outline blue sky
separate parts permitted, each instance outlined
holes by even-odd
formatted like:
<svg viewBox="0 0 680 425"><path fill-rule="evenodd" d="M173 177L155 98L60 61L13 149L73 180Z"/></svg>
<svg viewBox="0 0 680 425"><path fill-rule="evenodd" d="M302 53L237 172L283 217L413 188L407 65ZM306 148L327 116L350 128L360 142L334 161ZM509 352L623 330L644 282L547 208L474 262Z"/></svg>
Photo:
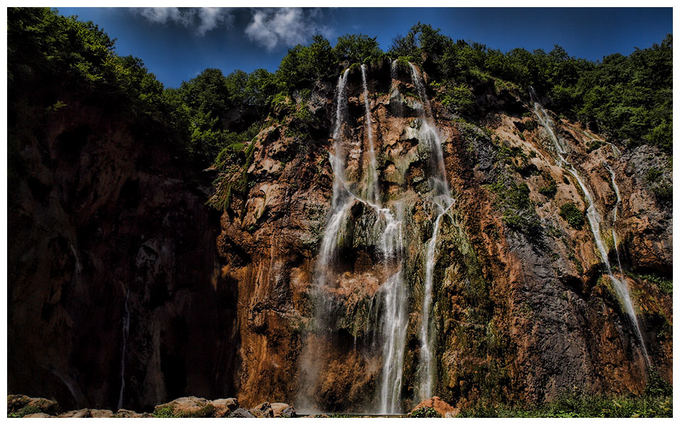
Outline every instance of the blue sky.
<svg viewBox="0 0 680 425"><path fill-rule="evenodd" d="M396 36L406 34L411 26L419 21L433 26L452 38L484 43L489 47L506 51L516 47L551 50L554 44L562 45L570 55L595 60L612 53L630 54L636 47L645 48L661 41L667 33L672 33L672 8L334 8L312 9L265 9L237 8L233 9L121 8L57 8L62 15L78 15L81 20L91 20L117 40L117 54L138 56L166 87L176 87L195 76L207 67L220 68L226 75L237 68L249 72L260 67L274 71L289 48L298 43L307 44L315 33L321 33L334 45L338 36L349 33L362 33L377 38L383 50L387 50Z"/></svg>

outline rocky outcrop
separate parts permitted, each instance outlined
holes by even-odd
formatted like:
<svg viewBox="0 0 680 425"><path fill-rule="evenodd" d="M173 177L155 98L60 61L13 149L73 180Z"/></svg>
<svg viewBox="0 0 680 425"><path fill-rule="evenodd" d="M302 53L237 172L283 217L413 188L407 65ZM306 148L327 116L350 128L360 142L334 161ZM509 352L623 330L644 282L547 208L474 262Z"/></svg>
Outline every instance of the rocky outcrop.
<svg viewBox="0 0 680 425"><path fill-rule="evenodd" d="M265 402L249 410L239 406L238 399L232 398L209 400L194 396L182 397L154 407L152 413L144 412L140 413L126 409L120 409L116 412L104 409L92 409L86 408L62 412L61 408L56 401L42 398L34 398L23 395L11 395L7 397L8 417L45 418L53 417L66 418L204 418L208 417L223 418L253 418L257 417L292 418L297 416L294 407L284 403L273 403Z"/></svg>
<svg viewBox="0 0 680 425"><path fill-rule="evenodd" d="M429 399L424 400L419 403L411 410L410 415L417 417L419 412L425 409L431 409L435 411L439 417L445 418L448 417L454 417L458 415L461 410L454 408L437 396L436 396Z"/></svg>
<svg viewBox="0 0 680 425"><path fill-rule="evenodd" d="M419 404L421 328L427 248L438 212L432 201L432 148L423 137L422 100L404 63L392 82L389 62L377 62L368 67L368 99L363 93L360 69L352 67L348 75L346 121L343 125L344 174L350 189L361 195L370 181L365 105L367 100L373 133L381 205L403 222L403 263L384 258L381 238L386 231L380 210L358 198L348 206L327 271L317 268L321 241L332 203L334 176L328 153L335 149L329 137L335 116L334 84L316 84L310 94L299 93L278 105L248 149L247 164L233 164L244 190L215 194L225 208L218 213L205 206L212 189L203 174L192 171L157 128L130 122L124 113L65 99L66 107L48 113L42 131L23 124L12 128L10 152L8 315L8 390L56 398L69 416L137 416L132 409L150 411L162 401L195 394L163 405L159 412L171 416L262 417L295 416L293 409L271 399L294 404L303 411L375 412L383 374L383 326L386 281L399 269L408 293L405 348L398 396L403 413ZM541 403L567 392L605 393L642 392L649 372L640 341L612 285L584 212L589 205L575 178L558 163L554 144L533 115L532 106L513 90L478 87L478 118L466 120L446 109L432 85L430 108L441 138L447 182L455 204L441 218L434 260L431 318L436 377L433 391L458 410L480 401ZM672 226L670 160L651 146L615 146L580 125L554 117L556 133L568 145L566 155L591 192L612 273L628 285L651 366L664 380L672 382L672 300L667 285L672 269ZM321 272L333 280L321 288L318 284ZM55 415L32 407L22 413ZM224 394L236 394L244 407Z"/></svg>
<svg viewBox="0 0 680 425"><path fill-rule="evenodd" d="M584 213L588 205L574 177L559 166L552 143L533 115L532 105L506 90L501 103L481 98L483 119L472 123L450 113L433 95L431 104L443 144L445 164L455 205L442 221L434 279L434 324L436 331L437 393L460 408L482 400L541 403L566 391L596 393L642 392L648 375L641 344L611 285ZM325 290L330 303L327 334L310 334L315 318L315 265L331 203L333 175L327 153L333 149L329 138L335 109L331 87L316 87L309 101L298 99L291 108L315 110L314 130L308 138L296 133L293 111L272 118L255 141L253 161L246 173L250 189L245 196L232 199L222 216L218 248L225 263L221 277L239 287L238 321L240 366L237 382L239 398L253 405L274 397L299 402L326 411L375 411L382 360L375 329L380 317L378 295L386 277L377 240L382 231L370 209L358 202L351 207L332 272L337 286ZM613 274L628 283L651 363L665 379L671 381L671 333L672 321L671 295L660 290L648 274L669 280L671 267L671 210L662 186L647 182L650 168L668 183L668 159L648 146L626 148L609 144L577 123L556 119L559 137L568 143L568 158L592 192ZM404 211L409 320L401 393L404 411L417 404L420 314L423 296L424 256L435 215L428 200L430 153L419 136L418 98L407 68L399 70L395 96L387 62L369 67L369 100L383 206ZM348 106L345 143L346 178L358 192L366 183L368 145L359 69L351 69L347 85ZM565 204L573 204L576 218L562 212ZM618 207L612 172L622 200ZM613 229L619 241L614 247Z"/></svg>

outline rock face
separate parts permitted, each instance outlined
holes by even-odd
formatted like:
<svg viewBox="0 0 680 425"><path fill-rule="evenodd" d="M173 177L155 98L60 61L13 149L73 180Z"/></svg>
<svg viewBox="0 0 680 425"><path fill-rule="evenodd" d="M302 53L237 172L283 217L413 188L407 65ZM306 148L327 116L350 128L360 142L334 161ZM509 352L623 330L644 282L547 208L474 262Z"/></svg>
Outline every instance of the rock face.
<svg viewBox="0 0 680 425"><path fill-rule="evenodd" d="M442 220L437 247L432 312L437 377L434 392L461 408L481 399L504 401L543 402L566 391L610 393L643 391L647 374L642 346L610 280L585 214L588 204L574 177L559 166L553 142L533 114L533 106L508 91L492 94L478 93L485 116L475 124L454 116L433 97L431 107L443 144L445 166L455 206ZM254 158L247 172L250 189L245 196L232 199L222 216L218 248L225 263L221 277L238 287L239 367L236 384L240 401L253 405L274 397L325 411L376 411L382 364L381 339L375 337L377 299L386 278L378 243L381 230L370 209L357 203L346 220L338 256L334 261L335 286L325 291L333 301L325 335L311 332L315 319L314 283L321 241L331 208L334 176L328 156L335 113L333 87L317 87L307 103L298 99L292 108L306 107L315 114L317 127L306 139L289 130L296 126L293 112L275 116L254 142ZM567 143L567 157L592 193L600 230L615 275L628 285L652 367L671 382L672 298L643 273L670 278L672 262L671 206L649 178L651 168L669 179L668 158L649 146L627 149L611 145L579 124L553 118L559 139ZM368 68L369 103L382 205L394 210L399 202L404 213L409 318L401 389L402 412L412 408L418 401L420 331L425 253L435 215L428 198L431 157L419 134L419 98L406 67L399 68L397 82L390 81L389 63ZM358 192L366 188L369 149L360 71L353 69L348 76L345 159L345 177ZM560 211L571 202L583 222ZM622 200L618 205L615 184Z"/></svg>
<svg viewBox="0 0 680 425"><path fill-rule="evenodd" d="M348 73L343 170L351 188L359 193L371 182L366 102L370 111L380 203L403 223L403 263L384 260L381 236L386 232L374 207L358 201L349 205L328 270L318 270L319 251L333 201L334 173L329 159L336 108L334 84L317 84L308 98L294 98L270 116L251 148L252 160L244 168L247 191L231 194L221 215L205 205L212 189L153 130L130 125L124 114L64 99L68 107L49 114L44 133L22 125L13 130L10 169L8 284L8 391L56 398L65 409L89 408L72 414L92 415L92 408L152 410L155 405L188 394L196 395L166 409L212 409L213 417L294 416L278 399L301 410L376 412L381 395L385 360L383 319L387 278L401 269L407 296L403 364L396 393L400 412L409 411L421 401L421 327L428 245L438 213L432 202L432 149L423 138L422 98L413 84L408 66L400 65L392 82L389 62L367 67L367 98L364 94L359 68ZM479 118L465 120L449 112L430 89L432 119L441 137L447 183L455 203L441 219L434 257L430 326L435 374L433 393L460 409L480 400L530 402L548 401L567 391L597 393L642 392L648 375L641 342L613 287L584 212L589 206L575 178L559 165L554 144L533 113L533 107L511 91L478 88ZM627 283L651 365L666 381L672 381L672 299L657 282L672 272L672 220L669 159L652 147L616 147L576 123L554 118L556 135L567 145L566 154L592 195L602 239L615 276ZM234 393L243 406L259 406L250 411L227 399L206 401ZM317 288L320 271L333 277L331 284ZM319 315L321 298L328 301L323 319ZM120 409L117 416L134 415Z"/></svg>
<svg viewBox="0 0 680 425"><path fill-rule="evenodd" d="M233 389L234 345L232 332L236 294L217 274L215 240L219 224L217 215L205 205L210 185L179 158L177 149L167 143L162 133L154 132L152 123L142 129L122 112L106 110L105 106L85 105L64 98L69 107L48 115L43 127L16 126L12 135L11 192L9 197L8 384L10 391L55 397L64 408L91 407L149 409L158 403L187 393L219 397Z"/></svg>
<svg viewBox="0 0 680 425"><path fill-rule="evenodd" d="M436 396L429 399L424 400L416 405L411 412L411 416L420 409L426 408L430 408L434 409L439 416L443 418L448 417L455 417L459 413L459 409L455 409L450 405Z"/></svg>

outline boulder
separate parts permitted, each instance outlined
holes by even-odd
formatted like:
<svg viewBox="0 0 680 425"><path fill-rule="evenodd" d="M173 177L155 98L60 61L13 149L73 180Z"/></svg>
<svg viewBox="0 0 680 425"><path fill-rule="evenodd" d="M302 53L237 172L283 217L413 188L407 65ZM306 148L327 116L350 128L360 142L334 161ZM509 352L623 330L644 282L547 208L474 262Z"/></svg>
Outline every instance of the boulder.
<svg viewBox="0 0 680 425"><path fill-rule="evenodd" d="M24 416L24 418L49 418L54 417L45 413L32 413L34 414L29 414Z"/></svg>
<svg viewBox="0 0 680 425"><path fill-rule="evenodd" d="M230 418L253 418L257 417L252 414L252 413L245 409L239 407L232 412L227 416Z"/></svg>
<svg viewBox="0 0 680 425"><path fill-rule="evenodd" d="M102 409L90 409L90 416L93 418L110 418L114 417L114 413L110 410Z"/></svg>
<svg viewBox="0 0 680 425"><path fill-rule="evenodd" d="M264 402L249 411L256 417L261 418L269 418L274 417L272 406L269 402Z"/></svg>
<svg viewBox="0 0 680 425"><path fill-rule="evenodd" d="M174 400L167 403L155 406L154 411L154 416L159 417L212 417L216 409L214 405L206 399L192 396L188 397L182 397Z"/></svg>
<svg viewBox="0 0 680 425"><path fill-rule="evenodd" d="M59 415L58 417L63 418L87 418L91 417L90 413L90 409L84 408L85 409L74 410L68 411Z"/></svg>
<svg viewBox="0 0 680 425"><path fill-rule="evenodd" d="M273 412L273 416L276 417L290 418L295 417L296 413L293 407L285 403L280 403L274 402L276 403L271 403L271 407Z"/></svg>
<svg viewBox="0 0 680 425"><path fill-rule="evenodd" d="M228 415L239 407L238 400L235 398L225 398L223 399L217 399L210 402L215 408L214 417L227 417Z"/></svg>
<svg viewBox="0 0 680 425"><path fill-rule="evenodd" d="M147 413L139 413L131 410L125 409L120 409L115 413L114 417L121 418L133 418L146 417L150 417L152 416ZM144 416L144 415L148 415L149 416Z"/></svg>
<svg viewBox="0 0 680 425"><path fill-rule="evenodd" d="M12 415L22 417L32 414L43 413L50 415L56 415L60 409L58 404L56 401L37 397L35 398L24 395L7 395L7 411L8 415Z"/></svg>

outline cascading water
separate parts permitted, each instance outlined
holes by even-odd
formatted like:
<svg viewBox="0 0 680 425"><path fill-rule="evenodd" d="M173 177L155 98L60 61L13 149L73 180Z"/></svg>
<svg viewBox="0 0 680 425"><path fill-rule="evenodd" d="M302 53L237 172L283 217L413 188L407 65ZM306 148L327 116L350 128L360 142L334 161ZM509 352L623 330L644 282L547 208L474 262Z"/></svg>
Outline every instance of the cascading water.
<svg viewBox="0 0 680 425"><path fill-rule="evenodd" d="M647 366L649 366L650 362L644 341L641 332L626 282L615 277L612 271L607 252L600 231L600 223L601 219L589 190L586 186L576 168L563 157L568 153L565 145L556 134L554 130L554 123L541 104L534 100L534 113L542 127L545 129L554 145L557 155L557 164L574 177L582 191L586 199L587 207L586 215L599 253L602 260L606 267L607 273L619 298L626 313L629 317L634 329L636 335L640 343L642 353ZM616 188L617 198L619 197L618 188Z"/></svg>
<svg viewBox="0 0 680 425"><path fill-rule="evenodd" d="M403 117L403 107L398 86L398 62L396 59L391 62L391 80L392 82L390 90L390 102L392 110L394 115L398 117Z"/></svg>
<svg viewBox="0 0 680 425"><path fill-rule="evenodd" d="M127 288L126 291L124 306L124 312L125 314L123 318L122 329L122 337L121 360L121 373L120 371L121 382L119 394L119 399L117 407L119 409L123 408L123 401L125 385L125 370L126 362L125 360L127 348L127 340L129 333L130 317L129 302L129 298L130 292Z"/></svg>
<svg viewBox="0 0 680 425"><path fill-rule="evenodd" d="M439 231L442 218L449 210L454 202L449 189L440 137L433 120L429 101L424 85L416 68L413 64L410 63L412 81L422 102L420 122L419 139L426 141L431 154L431 163L432 172L431 176L432 190L431 200L436 210L437 216L434 222L432 236L428 242L426 255L424 291L420 335L421 342L419 371L420 377L420 383L418 392L421 399L426 399L432 396L434 380L436 374L433 347L433 332L431 332L430 314L432 302L433 281L434 269L436 262L436 250Z"/></svg>
<svg viewBox="0 0 680 425"><path fill-rule="evenodd" d="M323 304L316 306L317 325L327 326L326 317L330 311L327 307L328 300L323 295L324 287L330 284L331 274L329 270L335 259L339 240L343 237L344 225L351 206L356 202L360 202L374 211L377 218L376 225L383 229L380 245L385 270L390 274L377 293L381 310L378 326L383 361L382 374L377 390L378 410L382 413L395 413L401 409L400 399L406 332L408 321L407 302L408 294L403 281L403 236L401 214L401 209L397 203L399 220L395 219L390 209L382 207L379 190L365 64L361 67L362 75L366 131L368 146L368 163L364 185L365 198L355 194L345 176L345 165L343 143L343 129L347 106L346 84L349 70L345 71L339 79L337 87L337 101L335 123L333 134L334 152L329 155L334 174L333 193L331 213L324 232L316 265L315 286L318 295L314 298ZM316 376L313 371L307 382L308 386L315 384Z"/></svg>
<svg viewBox="0 0 680 425"><path fill-rule="evenodd" d="M607 164L605 162L605 166L609 173L611 178L611 183L613 188L616 195L616 203L614 207L613 214L612 235L617 261L619 272L623 274L623 271L618 250L618 245L617 236L615 228L617 217L618 209L621 204L621 199L619 189L616 183L614 170Z"/></svg>
<svg viewBox="0 0 680 425"><path fill-rule="evenodd" d="M369 169L367 175L368 181L366 185L366 198L375 204L379 204L379 193L377 173L377 165L375 155L372 126L366 76L366 65L362 64L361 68L363 89L365 112L365 121L367 130L368 142Z"/></svg>
<svg viewBox="0 0 680 425"><path fill-rule="evenodd" d="M397 271L390 276L382 286L379 293L384 308L381 327L383 344L382 349L383 359L382 376L379 389L379 411L383 413L397 413L401 407L400 402L406 332L408 321L407 301L408 295L404 282L402 258L403 252L402 211L401 205L397 204L397 215L399 219L395 221L388 209L383 209L382 213L385 218L386 224L381 243L381 249L384 257L385 267L390 267L392 262L397 267Z"/></svg>

